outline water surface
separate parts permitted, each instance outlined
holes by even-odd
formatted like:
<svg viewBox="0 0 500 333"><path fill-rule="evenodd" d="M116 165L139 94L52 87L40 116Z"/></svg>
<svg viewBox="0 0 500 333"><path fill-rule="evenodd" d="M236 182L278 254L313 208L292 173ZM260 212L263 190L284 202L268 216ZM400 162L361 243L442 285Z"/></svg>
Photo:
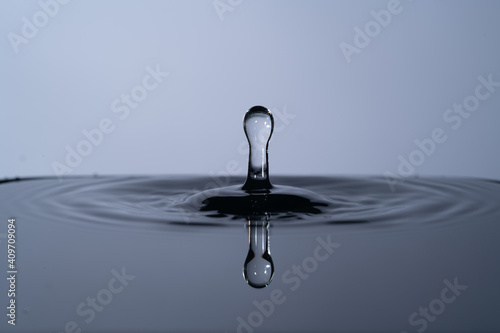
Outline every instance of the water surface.
<svg viewBox="0 0 500 333"><path fill-rule="evenodd" d="M239 189L245 179L237 178L226 180L229 190L211 189L202 199L227 196L228 192L244 198L235 203L212 206L192 198L214 180L207 177L108 177L42 178L2 182L0 186L0 209L4 236L8 218L15 217L17 227L17 324L15 328L2 321L0 327L1 332L63 332L67 323L73 323L84 332L254 332L346 332L392 332L443 331L464 332L497 331L500 327L497 321L500 273L498 266L500 219L500 185L498 181L467 178L430 178L410 179L397 185L393 193L382 177L273 177L273 184L280 184L275 194L293 194L292 186L313 192L314 199L304 209L268 211L269 236L275 274L270 286L260 289L249 288L242 276L242 267L248 251L248 212L237 207L246 197ZM455 281L466 288L449 304L439 300L444 288ZM119 293L108 293L110 282L122 270L131 278ZM432 304L428 318L418 312ZM9 286L3 278L1 287L5 294ZM96 298L96 309L86 303ZM2 248L6 246L6 238L0 238Z"/></svg>

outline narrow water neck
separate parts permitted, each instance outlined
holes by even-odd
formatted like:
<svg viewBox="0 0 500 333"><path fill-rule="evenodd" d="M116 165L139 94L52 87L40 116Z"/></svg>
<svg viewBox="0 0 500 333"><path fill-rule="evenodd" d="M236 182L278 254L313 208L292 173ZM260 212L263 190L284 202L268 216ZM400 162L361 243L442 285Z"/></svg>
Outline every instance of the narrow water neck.
<svg viewBox="0 0 500 333"><path fill-rule="evenodd" d="M261 256L261 257L265 256L270 255L269 246L269 236L268 223L267 221L263 222L253 222L249 219L248 223L249 249L257 256Z"/></svg>

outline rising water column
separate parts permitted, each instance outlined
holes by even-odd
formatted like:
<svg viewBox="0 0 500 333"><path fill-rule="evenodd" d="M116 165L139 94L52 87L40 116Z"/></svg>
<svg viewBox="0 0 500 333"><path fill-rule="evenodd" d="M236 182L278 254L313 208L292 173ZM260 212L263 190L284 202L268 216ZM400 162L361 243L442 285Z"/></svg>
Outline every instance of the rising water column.
<svg viewBox="0 0 500 333"><path fill-rule="evenodd" d="M242 190L251 191L264 191L272 188L269 178L268 169L268 146L274 127L274 120L272 114L267 108L260 106L254 106L246 112L243 123L245 133L249 143L249 158L248 173L246 181Z"/></svg>

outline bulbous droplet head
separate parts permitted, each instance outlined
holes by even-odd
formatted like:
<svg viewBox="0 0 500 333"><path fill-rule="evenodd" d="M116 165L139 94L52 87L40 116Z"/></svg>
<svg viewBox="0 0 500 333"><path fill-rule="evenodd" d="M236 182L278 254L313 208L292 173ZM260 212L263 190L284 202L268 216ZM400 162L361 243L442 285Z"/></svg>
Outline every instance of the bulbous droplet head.
<svg viewBox="0 0 500 333"><path fill-rule="evenodd" d="M250 260L245 263L244 268L243 274L246 282L251 286L255 288L261 288L265 287L270 284L274 273L274 267L271 257L267 258L259 256L255 256Z"/></svg>
<svg viewBox="0 0 500 333"><path fill-rule="evenodd" d="M272 134L274 126L274 121L273 117L271 113L267 108L260 106L254 106L246 112L244 119L244 129L251 148L256 148L264 146L267 146Z"/></svg>

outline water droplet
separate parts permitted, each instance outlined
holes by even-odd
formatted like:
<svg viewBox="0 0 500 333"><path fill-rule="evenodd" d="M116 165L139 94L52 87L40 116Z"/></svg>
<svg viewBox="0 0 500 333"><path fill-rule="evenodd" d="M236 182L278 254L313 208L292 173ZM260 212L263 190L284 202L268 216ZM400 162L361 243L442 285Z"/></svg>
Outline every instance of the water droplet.
<svg viewBox="0 0 500 333"><path fill-rule="evenodd" d="M263 288L270 284L274 273L274 265L270 254L269 239L269 220L268 216L260 216L262 217L250 216L248 222L249 244L249 250L243 268L243 274L246 282L251 286L255 288Z"/></svg>
<svg viewBox="0 0 500 333"><path fill-rule="evenodd" d="M247 179L242 190L251 191L267 190L272 188L268 174L268 146L274 127L274 120L272 114L268 109L261 106L254 106L246 112L243 123L245 133L249 143L249 162Z"/></svg>

